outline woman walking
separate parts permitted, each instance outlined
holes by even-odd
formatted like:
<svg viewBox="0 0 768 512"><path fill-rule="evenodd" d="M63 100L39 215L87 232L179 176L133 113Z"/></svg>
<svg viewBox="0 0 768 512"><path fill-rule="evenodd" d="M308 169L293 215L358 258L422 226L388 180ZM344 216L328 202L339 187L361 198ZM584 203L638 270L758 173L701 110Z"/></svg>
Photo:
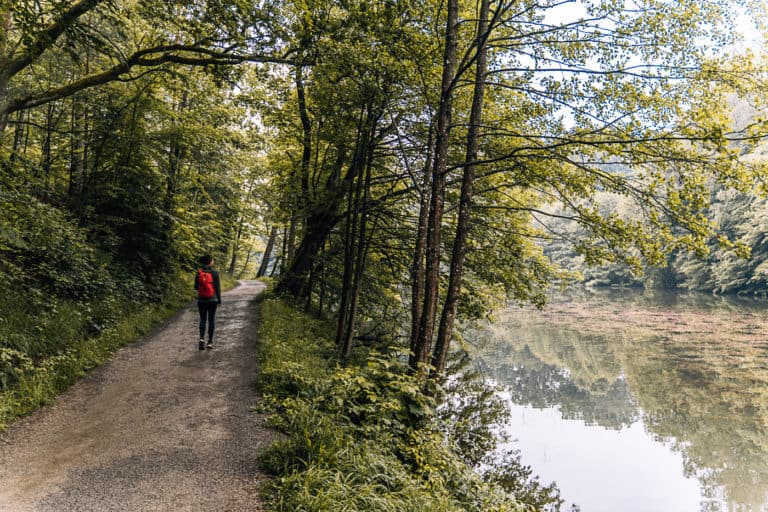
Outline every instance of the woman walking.
<svg viewBox="0 0 768 512"><path fill-rule="evenodd" d="M198 259L201 265L195 277L194 288L198 293L198 306L200 318L199 329L199 350L211 349L212 345L215 328L215 316L217 308L221 303L221 295L219 274L213 267L214 261L211 255L207 254ZM207 323L208 338L207 343L205 339L206 323Z"/></svg>

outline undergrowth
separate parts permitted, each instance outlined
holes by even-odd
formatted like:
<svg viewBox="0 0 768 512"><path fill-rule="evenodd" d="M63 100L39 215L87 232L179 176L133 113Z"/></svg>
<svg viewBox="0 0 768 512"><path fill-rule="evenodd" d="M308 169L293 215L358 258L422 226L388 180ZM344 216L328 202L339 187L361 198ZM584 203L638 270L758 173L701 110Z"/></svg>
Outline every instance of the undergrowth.
<svg viewBox="0 0 768 512"><path fill-rule="evenodd" d="M560 502L554 493L518 480L520 495L529 498L526 503L515 495L515 491L476 471L451 445L451 436L444 431L434 400L423 393L418 380L407 372L404 364L394 354L370 353L362 364L343 367L333 358L336 351L328 325L297 312L276 299L268 298L261 305L259 390L264 398L262 407L271 414L271 424L284 434L284 438L269 449L262 459L263 466L275 476L263 495L271 510L282 512L316 511L381 512L478 512L540 510L539 504Z"/></svg>

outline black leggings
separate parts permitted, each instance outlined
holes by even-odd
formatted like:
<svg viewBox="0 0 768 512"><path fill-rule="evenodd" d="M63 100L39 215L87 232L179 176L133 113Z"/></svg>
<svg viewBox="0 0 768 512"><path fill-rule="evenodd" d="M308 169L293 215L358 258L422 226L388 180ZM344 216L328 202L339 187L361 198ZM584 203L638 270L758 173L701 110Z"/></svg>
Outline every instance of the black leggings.
<svg viewBox="0 0 768 512"><path fill-rule="evenodd" d="M212 342L215 328L215 316L218 304L215 302L202 302L198 301L198 306L200 318L199 329L201 339L203 339L205 335L206 325L206 319L208 324L208 343Z"/></svg>

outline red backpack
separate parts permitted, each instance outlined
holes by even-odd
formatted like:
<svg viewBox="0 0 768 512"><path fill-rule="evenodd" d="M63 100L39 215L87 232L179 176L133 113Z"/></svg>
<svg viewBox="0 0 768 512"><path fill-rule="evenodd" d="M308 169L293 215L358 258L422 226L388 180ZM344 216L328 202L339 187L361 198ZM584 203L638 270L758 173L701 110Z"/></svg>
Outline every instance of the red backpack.
<svg viewBox="0 0 768 512"><path fill-rule="evenodd" d="M198 274L198 298L203 299L209 299L215 297L215 290L213 282L213 277L211 273L207 272L202 269L199 269Z"/></svg>

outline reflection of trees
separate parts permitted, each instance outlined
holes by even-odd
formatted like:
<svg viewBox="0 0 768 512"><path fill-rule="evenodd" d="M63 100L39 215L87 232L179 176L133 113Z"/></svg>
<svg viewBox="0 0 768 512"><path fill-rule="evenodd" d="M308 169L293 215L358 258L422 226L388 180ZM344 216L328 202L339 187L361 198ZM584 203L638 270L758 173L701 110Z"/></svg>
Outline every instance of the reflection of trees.
<svg viewBox="0 0 768 512"><path fill-rule="evenodd" d="M596 308L613 308L621 318L622 305L602 301L557 317L526 311L507 319L507 330L503 337L522 341L508 344L493 357L498 380L508 383L516 400L539 407L559 405L565 417L576 418L617 429L633 420L635 408L629 389L642 410L646 428L660 440L673 443L673 447L683 455L687 474L698 478L704 490L704 510L720 510L718 497L723 493L731 511L765 511L768 500L768 346L758 334L749 340L729 336L748 321L729 305L729 334L696 337L696 333L685 338L675 335L663 336L658 325L652 330L627 324L622 332L619 322L587 327L585 317L575 318L571 314L597 315ZM633 306L635 314L643 308L635 302ZM687 314L668 304L676 314Z"/></svg>
<svg viewBox="0 0 768 512"><path fill-rule="evenodd" d="M512 357L518 364L504 363L497 368L495 378L508 384L508 389L514 402L540 408L559 406L562 415L567 419L579 419L590 425L598 425L612 429L620 429L637 421L639 415L625 380L618 378L610 382L604 378L600 378L584 389L572 381L568 373L558 366L545 364L534 356L529 347L526 346Z"/></svg>
<svg viewBox="0 0 768 512"><path fill-rule="evenodd" d="M760 511L768 502L768 368L749 370L726 365L728 347L724 345L721 355L709 354L698 347L663 346L659 343L641 347L629 347L626 355L628 380L644 411L644 419L648 430L661 438L674 440L676 449L683 454L686 474L699 477L708 495L713 496L719 486L724 488L726 502L742 505L737 510Z"/></svg>

